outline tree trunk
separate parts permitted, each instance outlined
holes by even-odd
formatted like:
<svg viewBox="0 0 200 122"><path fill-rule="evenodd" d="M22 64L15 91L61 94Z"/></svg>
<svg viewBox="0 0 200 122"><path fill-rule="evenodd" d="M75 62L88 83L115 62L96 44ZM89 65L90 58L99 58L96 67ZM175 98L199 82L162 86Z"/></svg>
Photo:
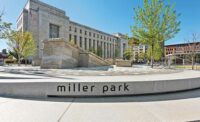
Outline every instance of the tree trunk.
<svg viewBox="0 0 200 122"><path fill-rule="evenodd" d="M26 57L25 59L24 57L25 62L25 66L27 66L28 63L26 62L28 62Z"/></svg>
<svg viewBox="0 0 200 122"><path fill-rule="evenodd" d="M18 65L19 67L21 63L20 60L20 55L18 55Z"/></svg>
<svg viewBox="0 0 200 122"><path fill-rule="evenodd" d="M194 56L192 56L192 70L194 70Z"/></svg>
<svg viewBox="0 0 200 122"><path fill-rule="evenodd" d="M151 68L153 68L154 60L154 55L153 51L154 49L154 45L152 43L151 56Z"/></svg>

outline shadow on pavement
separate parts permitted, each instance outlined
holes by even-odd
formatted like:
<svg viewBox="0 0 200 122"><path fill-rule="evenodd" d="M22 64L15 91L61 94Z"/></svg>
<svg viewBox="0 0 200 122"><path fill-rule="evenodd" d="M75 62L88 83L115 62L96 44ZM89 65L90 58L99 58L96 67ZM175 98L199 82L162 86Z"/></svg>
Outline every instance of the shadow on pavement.
<svg viewBox="0 0 200 122"><path fill-rule="evenodd" d="M50 78L56 78L65 79L76 80L76 78L72 78L59 76L50 75L48 74L35 72L33 73L27 73L29 74L22 72L16 72L8 71L6 72L2 72L4 73L17 74L31 76L38 76ZM15 79L15 77L10 77L10 79ZM25 78L23 79L27 79L29 78ZM40 78L43 79L45 78Z"/></svg>
<svg viewBox="0 0 200 122"><path fill-rule="evenodd" d="M43 78L35 78L23 77L8 77L0 76L0 80L3 79L45 79Z"/></svg>
<svg viewBox="0 0 200 122"><path fill-rule="evenodd" d="M65 102L82 103L116 103L133 102L148 102L165 101L181 100L185 99L200 98L200 89L195 89L193 90L185 91L173 93L154 94L150 95L145 95L129 96L125 96L107 97L85 97L77 98L79 97L74 98L70 97L51 97L44 99L40 99L22 98L13 98L11 99L29 100L37 101L52 102ZM11 98L10 96L9 98Z"/></svg>

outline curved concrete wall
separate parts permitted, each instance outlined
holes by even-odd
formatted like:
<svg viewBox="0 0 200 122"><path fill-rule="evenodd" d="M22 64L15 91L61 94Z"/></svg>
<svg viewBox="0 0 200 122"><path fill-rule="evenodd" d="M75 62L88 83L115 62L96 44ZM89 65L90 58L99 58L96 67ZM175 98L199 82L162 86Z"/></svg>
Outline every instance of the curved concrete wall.
<svg viewBox="0 0 200 122"><path fill-rule="evenodd" d="M9 83L5 82L1 82L0 85L0 95L3 96L25 97L40 98L44 98L48 96L69 96L73 97L82 96L110 96L131 95L152 94L156 93L160 93L173 92L187 90L198 88L200 88L200 77L199 78L181 79L173 80L169 80L147 81L137 81L129 82L131 81L123 82L59 82L61 81L53 82L44 82L40 81L34 82L11 82Z"/></svg>

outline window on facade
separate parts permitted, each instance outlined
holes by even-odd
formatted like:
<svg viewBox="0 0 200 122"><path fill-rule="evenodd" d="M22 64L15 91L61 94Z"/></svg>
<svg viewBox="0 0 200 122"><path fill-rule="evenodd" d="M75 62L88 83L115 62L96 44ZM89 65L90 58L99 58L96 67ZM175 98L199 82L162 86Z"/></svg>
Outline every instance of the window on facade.
<svg viewBox="0 0 200 122"><path fill-rule="evenodd" d="M77 28L76 27L74 31L77 32Z"/></svg>
<svg viewBox="0 0 200 122"><path fill-rule="evenodd" d="M71 26L69 26L69 31L71 31Z"/></svg>
<svg viewBox="0 0 200 122"><path fill-rule="evenodd" d="M85 44L84 42L85 46L85 50L87 50L87 38L85 38Z"/></svg>
<svg viewBox="0 0 200 122"><path fill-rule="evenodd" d="M81 35L82 31L80 28L80 33Z"/></svg>
<svg viewBox="0 0 200 122"><path fill-rule="evenodd" d="M97 34L97 38L99 38L99 34Z"/></svg>
<svg viewBox="0 0 200 122"><path fill-rule="evenodd" d="M91 39L89 39L89 49L91 49Z"/></svg>
<svg viewBox="0 0 200 122"><path fill-rule="evenodd" d="M87 31L85 31L85 35L87 35Z"/></svg>
<svg viewBox="0 0 200 122"><path fill-rule="evenodd" d="M101 34L101 38L102 40L102 36Z"/></svg>
<svg viewBox="0 0 200 122"><path fill-rule="evenodd" d="M82 37L81 36L79 41L80 43L80 47L82 47Z"/></svg>
<svg viewBox="0 0 200 122"><path fill-rule="evenodd" d="M93 40L93 49L95 49L95 40Z"/></svg>
<svg viewBox="0 0 200 122"><path fill-rule="evenodd" d="M77 37L78 36L74 35L74 43L77 44Z"/></svg>
<svg viewBox="0 0 200 122"><path fill-rule="evenodd" d="M72 39L72 35L70 33L69 35L69 41L73 40Z"/></svg>
<svg viewBox="0 0 200 122"><path fill-rule="evenodd" d="M95 33L93 33L93 37L95 37Z"/></svg>
<svg viewBox="0 0 200 122"><path fill-rule="evenodd" d="M52 24L50 24L49 27L49 38L59 38L59 26Z"/></svg>
<svg viewBox="0 0 200 122"><path fill-rule="evenodd" d="M89 36L91 36L91 32L89 32Z"/></svg>

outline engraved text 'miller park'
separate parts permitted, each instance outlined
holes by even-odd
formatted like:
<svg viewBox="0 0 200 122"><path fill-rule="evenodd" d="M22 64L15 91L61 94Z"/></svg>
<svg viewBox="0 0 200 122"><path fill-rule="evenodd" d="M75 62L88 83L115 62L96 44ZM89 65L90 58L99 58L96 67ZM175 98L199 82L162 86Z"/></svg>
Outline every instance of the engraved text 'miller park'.
<svg viewBox="0 0 200 122"><path fill-rule="evenodd" d="M120 92L129 91L129 85L126 84L128 83L123 83L119 85L118 83L118 85L114 84L108 84L100 85L100 86L96 84L97 85L83 85L80 83L70 83L66 85L58 85L57 88L57 92L63 93L64 92L92 92L98 87L96 86L100 87L100 90L102 91L98 91L103 93L112 92L116 92L114 91Z"/></svg>

